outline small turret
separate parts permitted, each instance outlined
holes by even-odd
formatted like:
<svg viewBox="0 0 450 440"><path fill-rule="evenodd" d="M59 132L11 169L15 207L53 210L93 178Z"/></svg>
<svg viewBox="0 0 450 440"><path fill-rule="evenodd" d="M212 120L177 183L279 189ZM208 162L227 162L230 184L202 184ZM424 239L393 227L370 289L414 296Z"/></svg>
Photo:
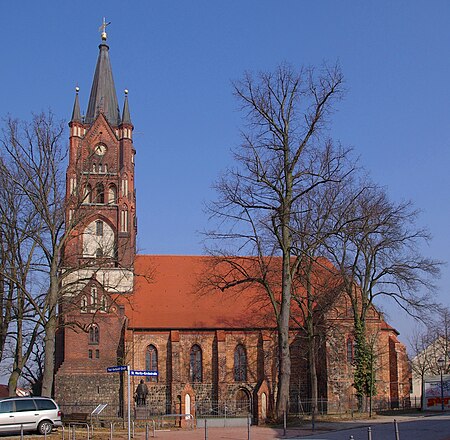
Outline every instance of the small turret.
<svg viewBox="0 0 450 440"><path fill-rule="evenodd" d="M71 120L71 122L77 122L81 123L82 122L78 95L80 90L79 87L76 87L76 94L73 109Z"/></svg>
<svg viewBox="0 0 450 440"><path fill-rule="evenodd" d="M128 98L128 91L126 88L124 92L125 94L124 103L122 115L122 124L125 124L132 125L129 109Z"/></svg>

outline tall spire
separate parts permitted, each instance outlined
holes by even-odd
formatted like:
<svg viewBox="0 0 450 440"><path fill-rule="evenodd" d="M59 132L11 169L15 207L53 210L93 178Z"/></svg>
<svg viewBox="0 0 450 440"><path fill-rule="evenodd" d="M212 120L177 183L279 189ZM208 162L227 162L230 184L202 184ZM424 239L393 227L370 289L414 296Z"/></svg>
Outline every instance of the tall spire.
<svg viewBox="0 0 450 440"><path fill-rule="evenodd" d="M106 43L106 26L109 24L104 21L101 27L102 31L101 37L102 41L99 47L99 54L93 80L85 121L88 124L92 124L100 112L103 113L110 124L117 127L120 123L120 112L113 78L111 65L109 57L109 47Z"/></svg>
<svg viewBox="0 0 450 440"><path fill-rule="evenodd" d="M128 97L128 91L126 88L124 92L125 93L124 106L123 105L122 120L122 124L132 124L129 110Z"/></svg>
<svg viewBox="0 0 450 440"><path fill-rule="evenodd" d="M79 89L79 87L76 87L76 94L73 109L71 120L71 122L81 122L81 115L79 101L78 95Z"/></svg>

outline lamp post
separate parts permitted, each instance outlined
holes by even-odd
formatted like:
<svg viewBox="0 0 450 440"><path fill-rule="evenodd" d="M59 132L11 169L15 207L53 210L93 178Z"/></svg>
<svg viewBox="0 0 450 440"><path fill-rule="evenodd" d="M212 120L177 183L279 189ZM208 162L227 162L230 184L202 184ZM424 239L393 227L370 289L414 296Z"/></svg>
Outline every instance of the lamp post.
<svg viewBox="0 0 450 440"><path fill-rule="evenodd" d="M440 371L440 378L441 396L441 407L442 413L444 410L444 401L443 382L443 369L445 362L445 361L442 357L437 360L437 361Z"/></svg>

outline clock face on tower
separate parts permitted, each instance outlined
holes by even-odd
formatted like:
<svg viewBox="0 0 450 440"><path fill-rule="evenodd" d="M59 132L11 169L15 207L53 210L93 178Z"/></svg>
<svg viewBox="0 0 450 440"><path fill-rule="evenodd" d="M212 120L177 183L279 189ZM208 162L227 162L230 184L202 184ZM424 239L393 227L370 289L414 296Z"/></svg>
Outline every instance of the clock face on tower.
<svg viewBox="0 0 450 440"><path fill-rule="evenodd" d="M96 152L94 153L101 156L104 155L106 152L106 147L104 145L100 144L99 144L97 146L96 144L94 151Z"/></svg>

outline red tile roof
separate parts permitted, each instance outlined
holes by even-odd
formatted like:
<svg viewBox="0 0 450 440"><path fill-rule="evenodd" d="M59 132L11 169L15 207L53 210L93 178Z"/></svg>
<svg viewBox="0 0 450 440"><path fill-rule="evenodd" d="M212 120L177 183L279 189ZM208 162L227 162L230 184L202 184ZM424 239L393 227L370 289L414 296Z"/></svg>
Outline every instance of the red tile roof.
<svg viewBox="0 0 450 440"><path fill-rule="evenodd" d="M195 256L178 256L138 255L135 260L135 287L132 301L124 301L127 315L129 319L129 328L168 329L200 329L233 328L237 329L256 328L274 328L273 313L265 295L255 285L249 286L244 290L237 291L227 290L223 292L212 287L208 289L203 286L202 276L208 269L209 257Z"/></svg>
<svg viewBox="0 0 450 440"><path fill-rule="evenodd" d="M220 279L225 278L229 281L242 269L257 273L257 258L232 257L240 269L235 274L229 265L217 264L220 259L204 256L142 255L137 255L135 261L135 286L132 298L120 297L129 320L128 329L166 329L170 330L185 329L249 329L262 328L275 329L276 325L272 306L265 291L256 283L241 285L235 288L222 291L205 280L212 274ZM312 280L320 292L329 292L323 296L324 303L329 305L339 298L338 278L331 263L325 259L320 259L317 263ZM292 326L302 325L303 320L298 305L292 301ZM271 281L278 279L280 258L270 260L271 273L277 275ZM301 298L304 294L304 288L297 284L296 291ZM384 330L397 331L384 322ZM271 282L272 288L276 288L277 283Z"/></svg>

